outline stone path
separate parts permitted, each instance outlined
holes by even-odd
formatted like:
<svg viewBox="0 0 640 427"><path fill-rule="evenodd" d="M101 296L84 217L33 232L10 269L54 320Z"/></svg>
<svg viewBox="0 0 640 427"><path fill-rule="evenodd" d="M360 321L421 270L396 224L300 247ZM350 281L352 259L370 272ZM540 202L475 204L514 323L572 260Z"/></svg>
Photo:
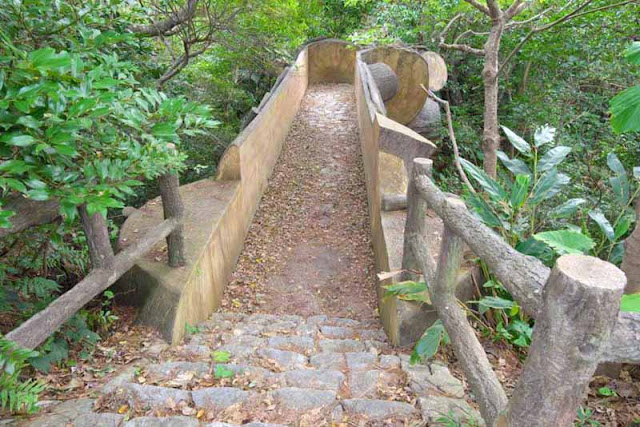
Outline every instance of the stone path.
<svg viewBox="0 0 640 427"><path fill-rule="evenodd" d="M391 348L377 318L373 258L368 227L367 206L353 91L350 85L311 86L293 124L268 189L257 212L236 271L224 299L222 311L203 324L180 346L155 345L142 352L146 357L129 366L92 397L50 406L48 414L25 424L32 426L152 426L301 425L420 425L461 422L470 420L481 421L479 414L465 400L465 385L442 364L410 366L409 356Z"/></svg>
<svg viewBox="0 0 640 427"><path fill-rule="evenodd" d="M480 416L465 400L463 383L451 375L447 367L440 364L410 366L408 355L397 353L387 345L385 334L377 325L345 318L330 318L322 315L305 318L293 315L218 313L199 327L199 332L189 338L184 345L165 349L156 363L143 362L124 371L105 386L98 398L67 402L55 408L49 416L28 425L35 426L149 426L302 425L323 425L347 423L351 425L415 425L436 424L445 415L456 421L480 420Z"/></svg>

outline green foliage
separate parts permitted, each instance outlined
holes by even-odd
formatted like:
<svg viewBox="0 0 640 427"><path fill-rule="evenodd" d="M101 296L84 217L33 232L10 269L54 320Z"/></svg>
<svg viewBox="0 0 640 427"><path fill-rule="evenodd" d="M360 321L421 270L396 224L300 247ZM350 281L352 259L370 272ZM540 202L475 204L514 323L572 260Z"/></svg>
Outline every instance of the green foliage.
<svg viewBox="0 0 640 427"><path fill-rule="evenodd" d="M218 379L232 378L234 376L234 372L223 365L217 364L214 370L214 377Z"/></svg>
<svg viewBox="0 0 640 427"><path fill-rule="evenodd" d="M194 335L202 332L203 330L203 328L202 327L190 325L189 323L185 323L185 332L190 335Z"/></svg>
<svg viewBox="0 0 640 427"><path fill-rule="evenodd" d="M640 131L640 85L636 85L625 90L614 97L611 101L611 123L612 127L616 133L620 133L636 131ZM625 52L625 57L630 63L640 65L640 42L636 41L631 44Z"/></svg>
<svg viewBox="0 0 640 427"><path fill-rule="evenodd" d="M467 416L462 418L458 416L457 417L451 409L446 415L439 416L435 421L440 425L448 427L476 427L480 425L472 416Z"/></svg>
<svg viewBox="0 0 640 427"><path fill-rule="evenodd" d="M578 418L575 425L579 427L596 427L601 425L601 423L597 421L592 419L594 414L591 409L580 406L577 411Z"/></svg>
<svg viewBox="0 0 640 427"><path fill-rule="evenodd" d="M212 356L213 361L217 363L225 363L229 362L230 358L230 353L229 353L225 351L214 351L211 356Z"/></svg>
<svg viewBox="0 0 640 427"><path fill-rule="evenodd" d="M408 301L416 301L431 304L428 287L425 282L405 281L383 286L386 289L385 293L385 297L395 296L400 299Z"/></svg>
<svg viewBox="0 0 640 427"><path fill-rule="evenodd" d="M421 363L430 359L436 354L441 344L446 345L450 340L448 335L440 319L438 319L426 330L416 344L412 352L410 359L411 364Z"/></svg>
<svg viewBox="0 0 640 427"><path fill-rule="evenodd" d="M621 302L620 310L627 312L640 312L640 292L635 294L623 295Z"/></svg>
<svg viewBox="0 0 640 427"><path fill-rule="evenodd" d="M11 412L21 412L32 413L37 410L36 404L38 399L38 395L44 390L45 386L39 381L31 379L23 382L20 377L23 369L27 366L27 361L31 358L35 357L39 354L34 351L20 348L13 342L6 339L0 336L0 405L2 409Z"/></svg>

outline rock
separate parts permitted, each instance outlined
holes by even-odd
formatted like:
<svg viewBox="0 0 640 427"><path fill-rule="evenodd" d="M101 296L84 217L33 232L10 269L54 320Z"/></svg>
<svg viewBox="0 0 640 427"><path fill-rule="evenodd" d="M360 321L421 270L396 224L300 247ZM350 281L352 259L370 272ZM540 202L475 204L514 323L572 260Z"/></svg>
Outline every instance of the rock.
<svg viewBox="0 0 640 427"><path fill-rule="evenodd" d="M236 345L255 348L260 348L266 346L266 339L253 335L226 335L224 338L227 345Z"/></svg>
<svg viewBox="0 0 640 427"><path fill-rule="evenodd" d="M123 421L125 417L123 415L107 413L87 413L89 414L84 414L76 418L73 422L73 427L116 427L120 426Z"/></svg>
<svg viewBox="0 0 640 427"><path fill-rule="evenodd" d="M266 326L267 325L276 323L282 320L288 320L283 318L286 316L282 316L263 314L254 314L246 317L245 318L243 323L248 323L262 325Z"/></svg>
<svg viewBox="0 0 640 427"><path fill-rule="evenodd" d="M367 398L374 398L377 396L378 386L378 380L380 375L380 371L372 370L374 371L367 371L351 372L349 376L349 384L351 397L360 399Z"/></svg>
<svg viewBox="0 0 640 427"><path fill-rule="evenodd" d="M345 379L345 377L342 372L334 370L296 370L283 373L283 380L286 385L290 387L306 388L337 391L340 387Z"/></svg>
<svg viewBox="0 0 640 427"><path fill-rule="evenodd" d="M462 382L452 375L447 367L437 362L431 363L429 366L418 364L411 366L408 355L401 355L401 360L402 368L407 374L410 383L410 387L417 395L424 396L436 393L460 398L464 397L464 388Z"/></svg>
<svg viewBox="0 0 640 427"><path fill-rule="evenodd" d="M400 359L399 357L392 355L382 355L381 354L380 359L378 364L380 368L385 369L390 369L399 368L401 364Z"/></svg>
<svg viewBox="0 0 640 427"><path fill-rule="evenodd" d="M311 325L306 323L302 323L297 327L295 331L296 335L312 337L312 338L316 335L318 331L318 327L315 325Z"/></svg>
<svg viewBox="0 0 640 427"><path fill-rule="evenodd" d="M223 410L233 405L244 402L250 397L249 392L239 389L231 387L211 387L213 388L208 388L192 391L192 397L195 405L199 408L204 408L218 410Z"/></svg>
<svg viewBox="0 0 640 427"><path fill-rule="evenodd" d="M298 323L293 321L281 321L273 324L267 325L263 331L263 334L276 333L287 334L292 332L298 327Z"/></svg>
<svg viewBox="0 0 640 427"><path fill-rule="evenodd" d="M212 352L211 348L205 345L198 344L194 343L189 343L189 344L182 346L182 351L187 354L190 355L208 358Z"/></svg>
<svg viewBox="0 0 640 427"><path fill-rule="evenodd" d="M306 321L307 325L316 326L327 323L329 318L325 315L318 315L314 316L308 317Z"/></svg>
<svg viewBox="0 0 640 427"><path fill-rule="evenodd" d="M289 410L306 411L327 407L336 402L336 392L325 390L316 390L292 387L271 391L271 395L277 404Z"/></svg>
<svg viewBox="0 0 640 427"><path fill-rule="evenodd" d="M377 359L375 355L368 353L356 352L358 353L345 353L346 360L347 364L349 370L354 371L364 370L371 369L374 365Z"/></svg>
<svg viewBox="0 0 640 427"><path fill-rule="evenodd" d="M198 419L181 416L171 416L169 417L160 418L152 417L141 417L132 419L126 422L123 427L199 427Z"/></svg>
<svg viewBox="0 0 640 427"><path fill-rule="evenodd" d="M269 348L265 348L257 351L258 356L262 358L274 362L281 370L289 370L298 369L306 367L308 359L304 355L294 352Z"/></svg>
<svg viewBox="0 0 640 427"><path fill-rule="evenodd" d="M442 417L453 416L454 420L460 424L457 425L484 425L484 422L479 412L470 405L463 399L452 398L444 396L430 396L419 399L422 415L424 420L430 423L436 423Z"/></svg>
<svg viewBox="0 0 640 427"><path fill-rule="evenodd" d="M267 325L258 323L242 323L235 326L232 330L232 334L237 336L240 335L251 335L258 336L266 329Z"/></svg>
<svg viewBox="0 0 640 427"><path fill-rule="evenodd" d="M311 352L313 351L315 347L314 341L311 337L291 336L277 336L269 338L268 344L269 346L277 349L284 350L295 351L300 353Z"/></svg>
<svg viewBox="0 0 640 427"><path fill-rule="evenodd" d="M360 326L360 322L356 320L345 318L329 318L327 322L327 323L337 327L352 327L350 328L358 327Z"/></svg>
<svg viewBox="0 0 640 427"><path fill-rule="evenodd" d="M170 346L167 342L163 341L164 340L157 339L152 343L148 346L143 349L143 352L151 356L159 356L163 351L167 350Z"/></svg>
<svg viewBox="0 0 640 427"><path fill-rule="evenodd" d="M148 374L166 378L174 376L179 373L184 372L193 372L198 376L202 376L208 373L210 368L210 363L197 362L171 361L173 362L167 362L160 364L156 364L148 365L145 369Z"/></svg>
<svg viewBox="0 0 640 427"><path fill-rule="evenodd" d="M188 391L170 388L149 385L129 384L125 384L122 389L129 399L129 406L134 407L138 401L146 406L155 407L161 407L166 406L167 401L172 401L178 404L180 401L191 402L191 393ZM119 389L116 393L120 391Z"/></svg>
<svg viewBox="0 0 640 427"><path fill-rule="evenodd" d="M366 340L364 343L366 351L370 352L371 354L378 355L385 349L389 346L386 343L378 341L372 340Z"/></svg>
<svg viewBox="0 0 640 427"><path fill-rule="evenodd" d="M371 420L382 420L393 417L409 417L415 415L417 411L413 406L407 403L381 400L354 399L342 400L342 405L348 416L364 416Z"/></svg>
<svg viewBox="0 0 640 427"><path fill-rule="evenodd" d="M325 337L330 338L338 338L342 339L349 338L354 338L356 334L352 328L332 326L325 325L320 327L320 331Z"/></svg>
<svg viewBox="0 0 640 427"><path fill-rule="evenodd" d="M350 339L324 339L319 341L319 347L322 352L335 352L339 353L356 352L364 351L365 349L364 345L362 342Z"/></svg>
<svg viewBox="0 0 640 427"><path fill-rule="evenodd" d="M64 426L73 421L86 415L91 413L95 401L92 399L82 398L84 399L74 399L63 402L56 406L52 407L51 412L44 417L38 418L26 424L29 427L55 427Z"/></svg>
<svg viewBox="0 0 640 427"><path fill-rule="evenodd" d="M221 351L229 353L232 360L243 360L247 359L256 354L256 347L249 346L240 344L226 344L217 348L216 351Z"/></svg>
<svg viewBox="0 0 640 427"><path fill-rule="evenodd" d="M101 390L104 393L110 393L116 390L121 387L125 384L133 382L136 374L140 368L133 366L129 366L119 373L102 387Z"/></svg>
<svg viewBox="0 0 640 427"><path fill-rule="evenodd" d="M359 337L363 339L381 342L384 342L388 340L386 333L381 329L363 329L356 332Z"/></svg>
<svg viewBox="0 0 640 427"><path fill-rule="evenodd" d="M346 361L343 353L336 353L328 352L326 353L320 353L315 355L311 357L310 361L312 366L318 369L346 370Z"/></svg>

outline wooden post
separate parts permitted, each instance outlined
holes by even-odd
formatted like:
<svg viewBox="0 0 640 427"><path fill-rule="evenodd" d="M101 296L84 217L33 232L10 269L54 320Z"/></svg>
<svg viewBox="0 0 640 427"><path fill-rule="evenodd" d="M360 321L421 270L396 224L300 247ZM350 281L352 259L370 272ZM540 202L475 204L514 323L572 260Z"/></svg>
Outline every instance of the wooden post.
<svg viewBox="0 0 640 427"><path fill-rule="evenodd" d="M184 208L179 191L179 179L177 174L169 172L161 176L159 180L164 216L165 219L177 219L180 223L166 239L168 248L168 264L172 267L179 267L185 265L183 226L182 221L184 212Z"/></svg>
<svg viewBox="0 0 640 427"><path fill-rule="evenodd" d="M506 394L493 370L484 350L473 329L467 320L466 314L459 305L456 296L457 281L464 250L464 241L445 226L439 259L436 277L430 293L432 302L450 338L456 355L464 371L480 409L481 414L489 426L493 425L499 414L506 408L508 400ZM450 197L449 202L465 205L462 200Z"/></svg>
<svg viewBox="0 0 640 427"><path fill-rule="evenodd" d="M114 252L110 241L108 229L105 218L99 213L89 214L86 205L84 204L78 207L83 228L86 236L91 264L93 269L112 266L114 256Z"/></svg>
<svg viewBox="0 0 640 427"><path fill-rule="evenodd" d="M543 290L541 307L537 317L531 345L522 375L505 412L498 421L498 426L570 426L575 418L577 409L600 360L604 344L608 342L619 312L620 302L626 283L626 278L623 272L613 265L597 258L580 255L565 255L558 259Z"/></svg>
<svg viewBox="0 0 640 427"><path fill-rule="evenodd" d="M416 188L415 183L416 177L422 175L431 176L433 163L431 159L417 158L413 160L413 166L410 170L410 180L407 191L407 210L404 234L404 243L402 265L404 280L418 280L419 275L408 271L418 271L420 268L417 258L422 255L428 260L428 269L423 272L424 278L427 283L433 279L435 263L428 254L428 247L424 237L426 233L426 217L427 203L424 198L420 196ZM413 252L417 250L425 254L417 254Z"/></svg>

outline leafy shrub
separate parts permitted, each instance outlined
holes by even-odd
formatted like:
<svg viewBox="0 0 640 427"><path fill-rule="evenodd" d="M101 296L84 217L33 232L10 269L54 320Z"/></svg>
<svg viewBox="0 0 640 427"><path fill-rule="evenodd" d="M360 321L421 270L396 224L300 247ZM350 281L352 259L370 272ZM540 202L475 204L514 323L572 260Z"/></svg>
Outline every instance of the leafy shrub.
<svg viewBox="0 0 640 427"><path fill-rule="evenodd" d="M36 405L39 393L44 390L44 384L38 381L31 379L23 382L20 377L22 371L27 365L27 361L31 358L35 357L39 354L34 351L19 348L16 344L0 336L0 402L2 410L8 410L11 412L24 412L31 413L37 410Z"/></svg>

